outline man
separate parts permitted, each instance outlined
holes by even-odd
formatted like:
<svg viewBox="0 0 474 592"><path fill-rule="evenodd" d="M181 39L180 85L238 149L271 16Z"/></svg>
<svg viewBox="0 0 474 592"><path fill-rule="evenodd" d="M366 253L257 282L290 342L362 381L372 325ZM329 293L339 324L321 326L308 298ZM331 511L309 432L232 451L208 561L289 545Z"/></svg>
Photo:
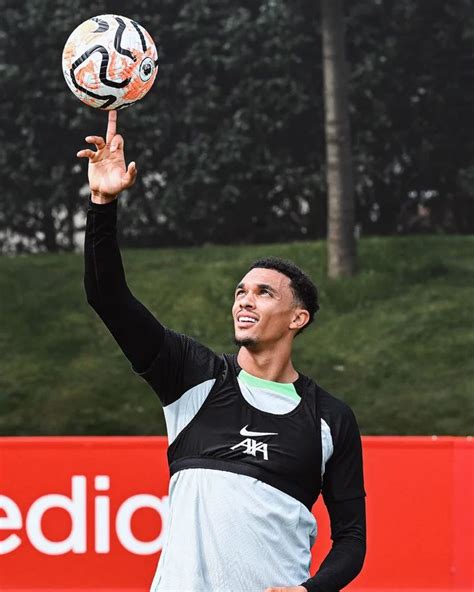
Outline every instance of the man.
<svg viewBox="0 0 474 592"><path fill-rule="evenodd" d="M88 300L110 330L134 368L155 390L163 404L169 440L170 486L170 512L167 537L151 589L155 592L337 592L354 578L361 569L365 553L365 509L360 438L356 422L350 408L294 369L291 358L293 338L311 322L318 307L316 287L296 265L272 257L255 262L237 286L232 311L238 355L220 356L190 338L167 329L133 296L127 285L116 237L117 194L133 185L137 172L134 162L125 167L123 138L116 133L117 112L111 111L105 140L94 135L86 138L97 150L81 150L77 156L89 158L89 180L91 193L85 241L85 284ZM329 512L334 545L315 576L309 579L310 550L316 535L316 524L310 510L321 490ZM212 321L213 310L201 311Z"/></svg>

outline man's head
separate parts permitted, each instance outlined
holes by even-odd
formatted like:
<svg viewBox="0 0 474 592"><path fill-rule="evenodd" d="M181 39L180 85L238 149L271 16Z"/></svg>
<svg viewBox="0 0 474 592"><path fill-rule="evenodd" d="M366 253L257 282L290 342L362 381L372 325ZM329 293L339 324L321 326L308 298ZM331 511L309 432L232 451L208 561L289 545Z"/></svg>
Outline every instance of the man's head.
<svg viewBox="0 0 474 592"><path fill-rule="evenodd" d="M236 289L233 311L236 344L246 347L269 344L285 337L294 336L299 333L312 322L315 314L319 308L317 288L306 274L292 262L274 257L268 257L254 261Z"/></svg>

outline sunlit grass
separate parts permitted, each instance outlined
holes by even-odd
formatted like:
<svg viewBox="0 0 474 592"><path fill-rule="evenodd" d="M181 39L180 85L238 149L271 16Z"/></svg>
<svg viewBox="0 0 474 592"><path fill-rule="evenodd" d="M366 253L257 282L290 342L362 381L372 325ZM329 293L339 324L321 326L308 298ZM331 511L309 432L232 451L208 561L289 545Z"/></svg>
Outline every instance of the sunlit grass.
<svg viewBox="0 0 474 592"><path fill-rule="evenodd" d="M310 273L320 287L322 307L314 326L295 341L295 361L298 368L353 406L364 434L470 434L474 424L474 333L472 329L474 302L474 240L469 237L423 237L363 239L359 246L359 273L355 278L336 282L325 278L325 244L309 242L282 245L127 251L124 255L129 284L136 295L168 326L197 338L218 351L233 351L230 309L234 287L252 260L267 253L293 259ZM62 254L0 259L0 434L153 434L165 432L159 400L145 383L133 375L126 359L86 302L82 285L82 256Z"/></svg>

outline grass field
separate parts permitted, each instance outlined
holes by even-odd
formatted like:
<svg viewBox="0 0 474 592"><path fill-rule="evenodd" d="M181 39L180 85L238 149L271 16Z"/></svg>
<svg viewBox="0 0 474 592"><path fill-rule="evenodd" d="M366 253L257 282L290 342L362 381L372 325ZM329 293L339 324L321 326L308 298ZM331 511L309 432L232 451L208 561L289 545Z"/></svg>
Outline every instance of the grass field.
<svg viewBox="0 0 474 592"><path fill-rule="evenodd" d="M234 286L254 258L268 253L290 258L305 268L320 286L322 308L313 327L296 340L295 361L298 369L316 379L321 385L353 406L364 434L472 434L474 423L474 280L474 237L421 236L417 237L364 239L359 243L360 273L353 279L336 282L325 277L325 244L318 241L283 245L125 251L124 256L129 284L136 295L168 326L197 338L218 351L234 351L230 310ZM82 256L63 254L0 258L0 433L4 435L75 434L164 434L164 424L159 401L146 384L132 374L128 362L86 302L82 285Z"/></svg>

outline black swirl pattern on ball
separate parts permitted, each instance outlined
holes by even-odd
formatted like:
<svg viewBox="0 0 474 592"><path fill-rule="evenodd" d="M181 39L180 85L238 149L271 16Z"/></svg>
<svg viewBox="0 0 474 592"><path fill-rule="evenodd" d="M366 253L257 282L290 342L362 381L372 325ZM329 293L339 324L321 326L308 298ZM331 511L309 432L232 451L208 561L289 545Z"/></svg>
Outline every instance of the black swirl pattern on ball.
<svg viewBox="0 0 474 592"><path fill-rule="evenodd" d="M72 65L70 72L71 79L74 85L77 89L91 97L105 101L103 107L106 108L115 103L116 97L112 95L99 95L85 88L79 84L75 76L75 70L88 58L95 52L100 52L102 56L99 74L100 81L105 85L114 88L123 88L129 84L132 78L128 78L120 82L116 82L108 79L106 75L109 61L109 55L105 47L97 45L90 48L77 59Z"/></svg>
<svg viewBox="0 0 474 592"><path fill-rule="evenodd" d="M109 29L109 25L106 21L101 19L97 17L94 17L90 20L92 20L98 24L98 28L92 33L102 33L108 30Z"/></svg>
<svg viewBox="0 0 474 592"><path fill-rule="evenodd" d="M134 105L134 102L126 102L128 103L123 103L118 107L114 110L121 110L126 108L132 105Z"/></svg>
<svg viewBox="0 0 474 592"><path fill-rule="evenodd" d="M131 22L134 27L137 31L139 35L141 42L142 46L142 50L145 52L147 48L147 46L145 38L139 25L135 21L131 20Z"/></svg>
<svg viewBox="0 0 474 592"><path fill-rule="evenodd" d="M117 20L118 26L114 40L114 46L116 51L121 54L129 58L135 62L136 58L130 51L126 49L121 46L121 42L123 34L126 28L125 22L119 17L115 17L116 22Z"/></svg>

